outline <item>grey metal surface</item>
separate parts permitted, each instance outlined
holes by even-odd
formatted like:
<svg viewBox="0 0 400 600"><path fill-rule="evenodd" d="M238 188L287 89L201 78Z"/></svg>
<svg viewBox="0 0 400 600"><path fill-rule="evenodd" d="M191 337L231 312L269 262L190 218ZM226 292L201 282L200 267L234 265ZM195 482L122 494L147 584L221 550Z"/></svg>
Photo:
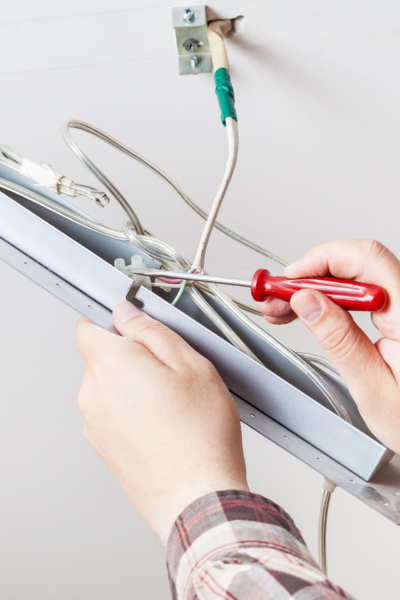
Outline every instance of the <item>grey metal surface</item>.
<svg viewBox="0 0 400 600"><path fill-rule="evenodd" d="M368 483L325 454L236 395L232 393L242 421L326 477L395 523L400 525L400 457L396 456L389 464ZM104 328L115 332L111 312L36 262L3 240L0 240L0 257L24 275L31 279L76 310Z"/></svg>
<svg viewBox="0 0 400 600"><path fill-rule="evenodd" d="M204 5L198 5L196 6L176 7L172 8L172 22L175 32L177 45L179 66L179 74L196 74L208 72L212 71L211 58L207 33L207 26L206 9ZM187 9L193 14L193 19L187 20L185 17ZM188 40L193 40L195 44L188 44ZM192 60L195 55L196 61Z"/></svg>
<svg viewBox="0 0 400 600"><path fill-rule="evenodd" d="M173 28L179 28L183 27L190 28L194 26L200 27L207 26L206 11L205 5L197 5L191 6L186 5L181 7L172 7L172 24ZM185 14L188 9L194 14L193 18L189 21L185 19L186 14Z"/></svg>
<svg viewBox="0 0 400 600"><path fill-rule="evenodd" d="M315 470L395 523L400 526L400 456L395 456L391 462L368 482L359 477L339 463L263 413L241 398L232 394L239 411L241 420L255 430Z"/></svg>
<svg viewBox="0 0 400 600"><path fill-rule="evenodd" d="M36 261L30 256L17 249L8 242L0 238L0 259L2 260L36 283L92 321L103 328L116 333L113 322L111 309L105 307L94 299L78 289L65 280Z"/></svg>
<svg viewBox="0 0 400 600"><path fill-rule="evenodd" d="M178 59L179 67L179 75L192 74L209 73L212 69L211 57L210 53L203 52L201 53L196 52L197 62L194 66L193 61L193 56L189 55L179 55Z"/></svg>
<svg viewBox="0 0 400 600"><path fill-rule="evenodd" d="M242 398L316 447L367 481L393 457L393 453L367 434L346 422L291 384L242 353L220 337L148 290L141 287L136 297L144 302L144 311L174 330L214 364L230 391Z"/></svg>
<svg viewBox="0 0 400 600"><path fill-rule="evenodd" d="M213 297L207 294L207 300L215 310L244 342L267 368L286 381L329 410L333 410L323 393L313 382L290 361L270 345L266 343L241 322L224 306ZM371 433L366 426L346 386L333 376L312 365L315 370L319 372L322 377L345 406L353 424L359 429L368 435L373 437ZM194 304L185 294L179 301L178 308L221 337L223 337L221 333L202 312Z"/></svg>
<svg viewBox="0 0 400 600"><path fill-rule="evenodd" d="M51 271L106 307L111 309L122 298L126 298L132 284L131 279L116 269L94 253L11 199L8 195L0 192L0 237L8 242Z"/></svg>
<svg viewBox="0 0 400 600"><path fill-rule="evenodd" d="M369 434L346 387L327 374L323 374L347 406L358 429L347 424L336 416L324 403L323 397L307 379L290 365L285 364L268 346L252 334L214 299L207 295L208 300L221 315L245 340L267 367L259 365L229 345L187 295L182 298L177 309L142 287L138 294L145 303L145 310L177 331L191 343L212 360L226 381L239 407L242 420L344 488L393 520L399 522L400 461L398 457L380 471L392 455ZM112 305L106 306L95 297L96 287L88 293L66 279L69 271L65 270L64 277L38 262L35 250L16 248L8 240L0 239L0 258L102 327L114 331L111 312ZM96 257L114 271L112 264L116 254L128 258L133 252L130 244L102 236L100 241L95 239L87 229L56 216L59 221L53 221L54 214L40 208L45 213L41 215L53 223L44 223L52 229L57 243L71 235L75 244L80 247L85 266L99 251L103 258ZM8 218L18 218L23 213L13 212L12 204L40 222L39 208L19 198L17 203L7 196L0 206L2 223L6 208L12 208ZM115 295L108 298L107 302L125 299L127 279L122 275L123 284ZM325 433L335 447L313 444L314 434L320 439ZM298 419L288 424L285 418L296 409ZM145 264L152 268L159 264L148 256ZM67 263L70 258L67 252L58 257ZM56 197L59 203L72 208L66 200ZM270 416L286 421L284 426ZM168 299L169 303L177 291L172 291ZM33 249L43 240L36 239ZM108 279L101 279L103 285L108 285ZM51 191L42 194L53 198ZM19 176L15 175L16 182L21 183ZM31 211L21 205L25 202ZM337 451L348 456L338 456ZM20 239L15 232L17 244ZM367 484L363 478L372 480ZM91 252L91 243L96 251Z"/></svg>

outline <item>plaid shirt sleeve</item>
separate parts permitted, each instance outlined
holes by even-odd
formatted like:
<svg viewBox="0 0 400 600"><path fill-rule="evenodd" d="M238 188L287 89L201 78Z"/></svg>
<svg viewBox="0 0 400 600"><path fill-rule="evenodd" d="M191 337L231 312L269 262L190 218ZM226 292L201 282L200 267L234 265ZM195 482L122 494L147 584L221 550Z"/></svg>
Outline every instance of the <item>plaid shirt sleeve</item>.
<svg viewBox="0 0 400 600"><path fill-rule="evenodd" d="M299 531L290 517L283 509L264 497L249 492L229 490L209 494L200 498L187 507L175 522L170 535L167 548L167 562L173 600L216 600L221 598L227 600L327 600L352 599L349 595L325 577L310 554Z"/></svg>

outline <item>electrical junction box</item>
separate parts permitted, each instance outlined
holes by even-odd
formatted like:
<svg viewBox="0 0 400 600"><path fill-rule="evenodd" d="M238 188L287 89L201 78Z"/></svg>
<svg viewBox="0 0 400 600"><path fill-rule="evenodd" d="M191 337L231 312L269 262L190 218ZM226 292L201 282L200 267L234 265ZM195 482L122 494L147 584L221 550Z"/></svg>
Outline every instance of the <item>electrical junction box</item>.
<svg viewBox="0 0 400 600"><path fill-rule="evenodd" d="M226 341L222 335L185 293L176 308L170 305L178 290L167 293L156 287L153 292L141 286L135 299L142 303L145 312L172 328L215 365L237 404L242 421L393 521L400 525L400 458L377 441L367 429L347 388L333 377L317 369L345 405L354 425L350 425L335 414L318 388L290 362L245 327L214 298L206 294L207 300L261 361L261 365L239 351ZM121 257L128 263L133 254L140 255L148 268L162 268L158 262L127 242L111 238L81 225L30 201L19 194L3 190L0 194L0 258L99 325L113 332L112 310L114 305L128 296L132 287L132 279L114 267L114 260ZM53 193L35 187L34 183L0 165L0 177L18 184L80 214L84 213Z"/></svg>

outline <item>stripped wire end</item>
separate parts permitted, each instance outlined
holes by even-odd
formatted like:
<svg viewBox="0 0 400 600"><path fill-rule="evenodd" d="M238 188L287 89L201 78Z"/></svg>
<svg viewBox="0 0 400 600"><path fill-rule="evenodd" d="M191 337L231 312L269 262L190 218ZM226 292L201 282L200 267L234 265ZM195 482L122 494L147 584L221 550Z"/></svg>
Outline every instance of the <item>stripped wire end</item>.
<svg viewBox="0 0 400 600"><path fill-rule="evenodd" d="M110 199L106 193L86 185L78 184L73 183L71 187L76 192L75 196L82 195L94 201L99 207L104 208L105 206L104 202L108 204L110 203Z"/></svg>

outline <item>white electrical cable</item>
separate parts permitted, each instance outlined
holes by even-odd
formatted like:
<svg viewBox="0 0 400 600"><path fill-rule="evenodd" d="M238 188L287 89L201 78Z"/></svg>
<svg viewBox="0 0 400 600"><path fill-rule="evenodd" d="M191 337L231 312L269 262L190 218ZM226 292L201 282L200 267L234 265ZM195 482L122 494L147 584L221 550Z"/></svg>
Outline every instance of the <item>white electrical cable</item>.
<svg viewBox="0 0 400 600"><path fill-rule="evenodd" d="M226 128L228 136L228 144L229 152L224 175L205 225L193 263L192 267L202 272L204 268L205 256L209 240L217 218L218 213L223 201L234 171L237 160L239 140L238 139L238 132L237 121L231 117L226 117Z"/></svg>
<svg viewBox="0 0 400 600"><path fill-rule="evenodd" d="M330 503L332 495L337 486L328 479L324 477L323 486L324 491L322 496L320 509L318 531L318 552L319 564L322 571L326 576L328 575L327 566L327 553L326 549L327 543L327 525Z"/></svg>

